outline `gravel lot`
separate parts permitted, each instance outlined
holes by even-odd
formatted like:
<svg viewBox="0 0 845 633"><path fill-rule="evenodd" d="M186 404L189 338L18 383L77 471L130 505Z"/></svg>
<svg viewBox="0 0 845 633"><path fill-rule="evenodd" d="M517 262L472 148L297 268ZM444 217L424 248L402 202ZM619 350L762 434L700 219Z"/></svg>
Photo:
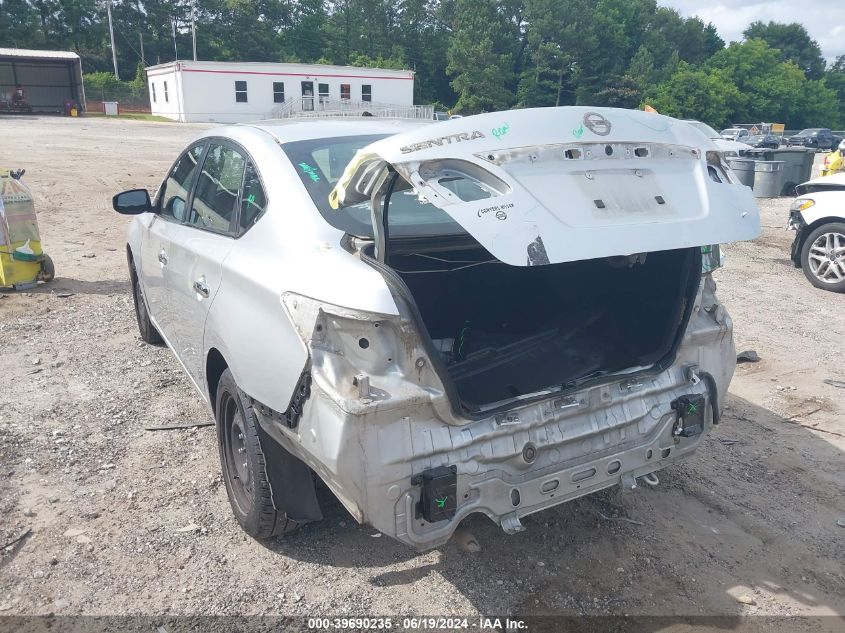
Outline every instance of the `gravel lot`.
<svg viewBox="0 0 845 633"><path fill-rule="evenodd" d="M125 264L125 219L110 210L113 193L140 185L154 189L180 148L201 128L188 125L88 119L0 117L0 166L27 169L25 180L34 192L44 246L56 263L57 279L28 293L6 292L0 310L0 546L29 528L29 536L0 552L0 615L35 614L332 614L724 614L812 615L845 614L845 528L836 525L845 514L845 391L822 383L825 378L844 380L845 296L814 290L788 260L787 198L761 202L764 231L758 241L728 247L727 267L717 273L720 294L734 317L737 350L756 349L763 361L738 367L723 420L692 459L660 473L660 485L625 494L612 490L526 518L527 532L509 537L483 517L469 519L464 527L482 547L472 554L457 543L420 555L354 521L334 499L324 499L325 520L286 538L261 545L245 536L232 517L221 478L213 428L148 433L143 427L211 419L168 350L139 342Z"/></svg>

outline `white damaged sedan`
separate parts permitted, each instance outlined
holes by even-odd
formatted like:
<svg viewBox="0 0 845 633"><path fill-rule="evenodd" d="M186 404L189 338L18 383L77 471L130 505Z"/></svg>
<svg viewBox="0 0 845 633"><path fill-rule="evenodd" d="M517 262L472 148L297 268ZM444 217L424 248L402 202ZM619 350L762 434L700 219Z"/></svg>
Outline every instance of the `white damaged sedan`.
<svg viewBox="0 0 845 633"><path fill-rule="evenodd" d="M635 488L636 481L692 453L718 417L735 365L731 318L716 297L711 272L718 264L718 244L757 237L760 217L751 190L738 183L711 141L689 125L661 115L626 110L568 107L492 113L430 124L372 118L245 124L208 130L178 157L153 200L144 189L115 195L115 210L136 216L129 225L127 253L139 328L144 341L167 343L215 416L224 480L234 514L248 534L265 539L322 517L314 485L319 477L357 520L420 550L443 544L467 514L484 513L510 534L522 529L521 517L613 485Z"/></svg>

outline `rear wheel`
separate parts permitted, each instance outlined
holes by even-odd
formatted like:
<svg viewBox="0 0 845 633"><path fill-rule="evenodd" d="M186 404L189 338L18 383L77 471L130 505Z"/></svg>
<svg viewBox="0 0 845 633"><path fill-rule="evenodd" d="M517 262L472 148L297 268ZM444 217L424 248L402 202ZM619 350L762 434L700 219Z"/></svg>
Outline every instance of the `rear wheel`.
<svg viewBox="0 0 845 633"><path fill-rule="evenodd" d="M150 344L159 345L163 343L162 337L151 322L141 284L134 267L130 267L130 276L132 285L134 306L140 335L143 341Z"/></svg>
<svg viewBox="0 0 845 633"><path fill-rule="evenodd" d="M291 531L297 527L297 523L275 509L265 465L265 457L261 448L257 432L255 414L251 407L245 407L239 395L237 386L230 370L226 368L219 381L216 394L216 414L219 451L225 486L232 510L239 524L246 533L257 539L265 539Z"/></svg>
<svg viewBox="0 0 845 633"><path fill-rule="evenodd" d="M809 234L805 240L801 253L801 263L805 276L815 287L836 292L845 292L845 223L827 223L818 227Z"/></svg>

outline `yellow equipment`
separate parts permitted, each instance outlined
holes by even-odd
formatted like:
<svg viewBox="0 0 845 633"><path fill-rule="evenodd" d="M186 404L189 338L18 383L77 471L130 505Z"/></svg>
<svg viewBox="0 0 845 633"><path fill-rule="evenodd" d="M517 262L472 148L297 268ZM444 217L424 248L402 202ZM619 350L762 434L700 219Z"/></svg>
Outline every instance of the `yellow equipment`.
<svg viewBox="0 0 845 633"><path fill-rule="evenodd" d="M53 261L42 251L39 231L32 196L28 188L20 180L21 172L11 172L7 170L0 170L0 287L13 287L19 290L34 287L38 281L50 281L54 275Z"/></svg>
<svg viewBox="0 0 845 633"><path fill-rule="evenodd" d="M820 172L820 176L828 176L843 171L845 168L845 160L844 162L842 152L838 149L835 150L826 155L824 159L824 163Z"/></svg>

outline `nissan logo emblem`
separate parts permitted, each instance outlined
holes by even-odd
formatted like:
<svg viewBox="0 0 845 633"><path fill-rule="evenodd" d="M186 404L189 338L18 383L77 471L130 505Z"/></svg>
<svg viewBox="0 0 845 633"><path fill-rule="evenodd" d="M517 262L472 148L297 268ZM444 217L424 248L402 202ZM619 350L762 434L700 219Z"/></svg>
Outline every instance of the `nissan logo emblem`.
<svg viewBox="0 0 845 633"><path fill-rule="evenodd" d="M612 126L611 122L607 118L600 114L595 112L586 112L583 118L584 125L592 132L600 136L606 136L611 132Z"/></svg>

